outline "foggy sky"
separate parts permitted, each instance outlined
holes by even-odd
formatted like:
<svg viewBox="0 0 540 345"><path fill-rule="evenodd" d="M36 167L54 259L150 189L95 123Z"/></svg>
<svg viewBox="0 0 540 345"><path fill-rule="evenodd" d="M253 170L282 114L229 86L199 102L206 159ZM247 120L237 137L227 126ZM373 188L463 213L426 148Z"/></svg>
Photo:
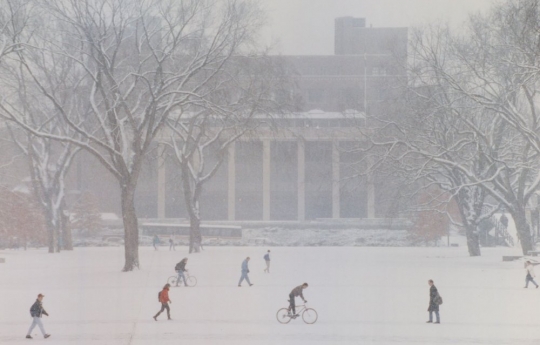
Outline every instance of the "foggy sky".
<svg viewBox="0 0 540 345"><path fill-rule="evenodd" d="M485 10L493 4L495 0L259 0L267 12L268 24L263 33L264 38L273 48L273 53L279 53L287 55L328 55L333 54L334 30L334 18L344 16L365 17L367 21L367 26L380 27L407 27L423 25L432 22L447 22L454 27L458 27L470 14Z"/></svg>

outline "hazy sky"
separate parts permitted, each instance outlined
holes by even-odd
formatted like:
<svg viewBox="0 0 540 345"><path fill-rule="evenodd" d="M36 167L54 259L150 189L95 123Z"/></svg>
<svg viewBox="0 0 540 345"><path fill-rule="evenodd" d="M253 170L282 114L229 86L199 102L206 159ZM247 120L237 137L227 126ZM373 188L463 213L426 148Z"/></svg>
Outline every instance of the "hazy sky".
<svg viewBox="0 0 540 345"><path fill-rule="evenodd" d="M334 30L334 18L342 16L364 17L367 21L367 26L380 27L408 27L422 25L431 22L448 22L453 26L457 26L465 20L469 14L484 10L490 7L494 0L260 0L267 12L268 18L268 26L264 32L264 37L270 42L275 43L275 52L290 55L324 55L333 54Z"/></svg>

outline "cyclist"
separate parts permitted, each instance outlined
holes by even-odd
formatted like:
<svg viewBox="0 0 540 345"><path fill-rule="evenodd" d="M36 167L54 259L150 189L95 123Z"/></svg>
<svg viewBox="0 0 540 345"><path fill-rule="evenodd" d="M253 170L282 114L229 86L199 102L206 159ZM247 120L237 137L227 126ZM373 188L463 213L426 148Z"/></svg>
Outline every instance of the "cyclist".
<svg viewBox="0 0 540 345"><path fill-rule="evenodd" d="M308 283L303 283L303 284L294 288L289 295L289 299L290 305L288 309L289 315L290 316L294 318L299 315L296 315L295 306L295 297L301 297L305 304L306 303L307 303L303 295L303 289L305 289L308 287ZM291 308L292 310L292 315L291 312Z"/></svg>
<svg viewBox="0 0 540 345"><path fill-rule="evenodd" d="M185 267L187 263L188 259L189 258L183 258L180 262L176 264L175 269L178 274L177 282L176 283L176 287L180 286L179 285L180 279L182 278L184 282L184 285L187 286L186 278L185 277L184 272L187 271L188 271Z"/></svg>

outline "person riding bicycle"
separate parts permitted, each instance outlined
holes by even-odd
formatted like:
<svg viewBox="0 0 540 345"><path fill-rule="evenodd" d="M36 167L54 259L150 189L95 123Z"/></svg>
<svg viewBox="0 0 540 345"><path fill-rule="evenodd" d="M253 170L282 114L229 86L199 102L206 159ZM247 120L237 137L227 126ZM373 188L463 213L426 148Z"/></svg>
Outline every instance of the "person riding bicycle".
<svg viewBox="0 0 540 345"><path fill-rule="evenodd" d="M189 258L183 258L180 262L176 264L175 269L178 274L178 277L176 283L176 287L180 286L179 285L180 279L182 278L184 282L184 285L187 286L186 278L185 277L184 272L189 270L185 269L188 259Z"/></svg>
<svg viewBox="0 0 540 345"><path fill-rule="evenodd" d="M303 284L294 288L289 295L289 299L290 305L288 309L289 315L293 317L296 317L295 302L295 297L301 297L305 304L306 303L307 303L303 295L303 289L305 289L308 287L308 283L303 283ZM292 314L290 313L292 308Z"/></svg>

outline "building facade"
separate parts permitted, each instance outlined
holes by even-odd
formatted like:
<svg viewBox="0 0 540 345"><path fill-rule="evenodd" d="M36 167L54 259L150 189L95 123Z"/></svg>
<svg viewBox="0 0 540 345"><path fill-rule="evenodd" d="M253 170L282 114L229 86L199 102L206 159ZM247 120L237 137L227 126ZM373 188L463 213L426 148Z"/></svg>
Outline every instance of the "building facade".
<svg viewBox="0 0 540 345"><path fill-rule="evenodd" d="M328 56L280 56L295 74L298 87L295 91L300 101L300 112L274 120L274 129L262 127L255 134L243 138L230 147L226 161L213 179L205 186L201 202L202 218L207 220L254 221L306 221L322 218L384 218L398 215L392 213L391 206L383 192L385 181L378 181L377 177L362 174L358 164L366 164L365 159L355 148L361 147L365 128L371 117L397 116L395 100L401 91L399 86L406 82L405 71L407 36L407 28L366 28L364 18L345 17L335 19L335 54ZM160 158L153 163L145 182L139 188L139 209L150 218L183 218L187 216L184 205L179 172L173 161Z"/></svg>
<svg viewBox="0 0 540 345"><path fill-rule="evenodd" d="M335 54L326 56L276 56L285 62L296 81L295 97L299 100L299 112L273 120L273 126L262 126L254 133L240 139L230 148L223 164L215 176L205 185L200 204L201 216L203 220L256 221L308 221L320 218L385 218L398 216L394 202L396 189L389 183L378 176L363 175L361 164L367 164L366 159L358 149L369 133L365 132L372 118L399 116L399 95L406 80L405 72L407 39L407 28L367 28L363 18L344 17L335 19ZM156 144L145 164L139 180L136 200L138 215L142 218L187 218L179 168L163 146ZM101 211L120 214L120 193L118 183L94 157L82 151L77 157L68 176L68 204L72 204L84 190L92 191L100 201Z"/></svg>

